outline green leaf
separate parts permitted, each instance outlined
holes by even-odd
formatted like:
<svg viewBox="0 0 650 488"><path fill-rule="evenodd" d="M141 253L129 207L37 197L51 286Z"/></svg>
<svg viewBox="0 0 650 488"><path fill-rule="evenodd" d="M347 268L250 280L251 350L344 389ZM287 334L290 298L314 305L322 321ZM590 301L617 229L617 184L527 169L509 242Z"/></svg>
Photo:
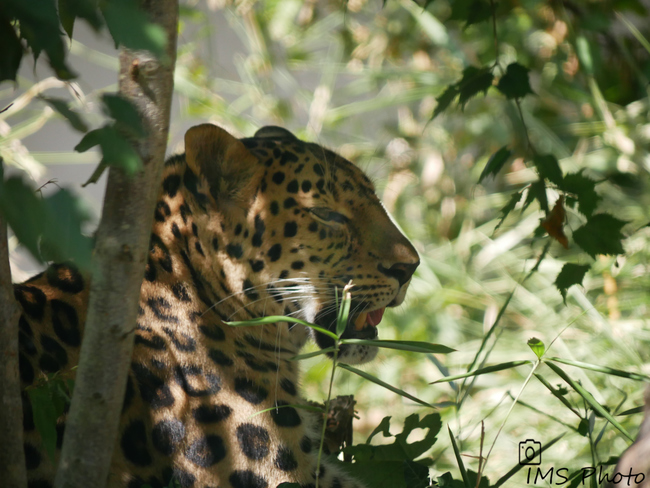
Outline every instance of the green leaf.
<svg viewBox="0 0 650 488"><path fill-rule="evenodd" d="M372 432L366 440L366 444L370 444L373 437L377 434L381 432L384 437L391 437L390 430L390 422L391 416L387 416L382 419L380 423Z"/></svg>
<svg viewBox="0 0 650 488"><path fill-rule="evenodd" d="M610 255L623 254L624 250L621 241L625 238L620 230L627 222L616 218L610 214L604 213L590 216L585 225L577 229L573 233L573 239L584 251L594 258L597 254Z"/></svg>
<svg viewBox="0 0 650 488"><path fill-rule="evenodd" d="M446 376L444 377L429 383L430 384L446 383L449 382L464 378L478 376L517 367L524 364L531 364L531 360L517 360L519 361L514 361L502 363L495 365L489 366L465 373L451 376Z"/></svg>
<svg viewBox="0 0 650 488"><path fill-rule="evenodd" d="M582 170L577 173L568 174L564 176L563 187L564 191L574 194L577 198L579 211L587 217L591 216L595 210L599 202L602 198L596 193L595 188L596 182L593 180L583 175Z"/></svg>
<svg viewBox="0 0 650 488"><path fill-rule="evenodd" d="M590 49L590 45L587 39L582 35L578 35L576 38L576 52L580 61L580 64L584 67L588 74L593 74L593 60Z"/></svg>
<svg viewBox="0 0 650 488"><path fill-rule="evenodd" d="M572 263L565 263L562 269L556 279L555 284L562 295L564 301L566 304L566 294L569 287L576 284L581 285L585 274L590 269L590 265L580 265Z"/></svg>
<svg viewBox="0 0 650 488"><path fill-rule="evenodd" d="M298 361L302 360L307 359L321 355L326 355L324 354L332 353L338 349L334 347L330 347L322 349L308 353L300 354L289 358L290 361Z"/></svg>
<svg viewBox="0 0 650 488"><path fill-rule="evenodd" d="M165 61L166 34L160 26L150 22L146 14L139 8L137 3L130 0L112 0L102 5L102 9L106 23L116 45L122 45L133 50L148 50L162 60Z"/></svg>
<svg viewBox="0 0 650 488"><path fill-rule="evenodd" d="M45 450L52 463L55 463L57 434L56 432L57 414L47 385L43 385L36 387L27 389L28 394L32 408L32 412L34 425L41 437L42 443Z"/></svg>
<svg viewBox="0 0 650 488"><path fill-rule="evenodd" d="M42 51L46 51L50 65L59 79L68 80L77 77L65 62L66 49L60 30L60 25L55 0L5 0L3 7L6 14L17 19L20 24L20 35L32 49L35 61Z"/></svg>
<svg viewBox="0 0 650 488"><path fill-rule="evenodd" d="M469 99L482 92L487 95L487 90L491 87L494 76L489 68L477 68L469 65L463 72L463 77L457 85L459 93L459 103L463 108Z"/></svg>
<svg viewBox="0 0 650 488"><path fill-rule="evenodd" d="M447 354L455 351L456 350L443 345L417 341L382 340L348 339L343 339L339 342L342 344L350 344L365 345L377 347L422 353L428 353Z"/></svg>
<svg viewBox="0 0 650 488"><path fill-rule="evenodd" d="M297 318L286 316L269 316L267 317L262 317L244 321L225 322L227 325L237 327L262 325L279 322L286 322L297 323L311 328L335 340L339 339L333 332Z"/></svg>
<svg viewBox="0 0 650 488"><path fill-rule="evenodd" d="M480 183L488 176L496 176L500 171L508 160L512 154L512 150L508 149L507 150L507 146L503 146L496 152L490 157L486 165L479 178L478 182Z"/></svg>
<svg viewBox="0 0 650 488"><path fill-rule="evenodd" d="M80 186L85 187L88 185L97 183L100 178L104 172L108 167L106 163L102 160L97 166L87 181Z"/></svg>
<svg viewBox="0 0 650 488"><path fill-rule="evenodd" d="M448 431L455 457L460 470L463 482L465 488L472 488L471 482L468 477L468 474L461 456L460 451L450 427L448 425Z"/></svg>
<svg viewBox="0 0 650 488"><path fill-rule="evenodd" d="M100 145L103 155L102 162L107 165L121 168L129 174L133 174L142 168L142 162L138 154L133 147L115 127L111 125L105 125L104 127L88 132L80 142L73 148L78 152L84 152L97 145Z"/></svg>
<svg viewBox="0 0 650 488"><path fill-rule="evenodd" d="M522 211L526 209L530 203L534 200L539 201L540 209L548 215L549 210L547 197L546 192L546 186L542 178L541 179L531 184L528 188L528 192Z"/></svg>
<svg viewBox="0 0 650 488"><path fill-rule="evenodd" d="M514 62L509 65L506 69L506 73L501 78L496 88L503 93L508 99L521 98L528 94L534 94L530 86L529 78L528 74L530 70L518 63Z"/></svg>
<svg viewBox="0 0 650 488"><path fill-rule="evenodd" d="M459 92L457 87L455 84L447 87L447 89L438 97L436 99L437 104L432 116L431 119L434 119L438 115L448 108L448 107L454 100L458 96Z"/></svg>
<svg viewBox="0 0 650 488"><path fill-rule="evenodd" d="M533 158L533 162L541 177L545 178L554 183L559 187L563 187L563 175L558 162L555 156L549 154L547 155L538 155Z"/></svg>
<svg viewBox="0 0 650 488"><path fill-rule="evenodd" d="M464 28L466 28L473 24L479 23L486 20L490 19L492 15L492 8L489 3L485 0L474 0L470 5L468 13L466 18L466 22Z"/></svg>
<svg viewBox="0 0 650 488"><path fill-rule="evenodd" d="M349 365L342 363L337 363L337 367L341 368L356 374L397 394L429 408L435 408L434 406L414 396L409 394L404 391L389 384L364 371L355 368Z"/></svg>
<svg viewBox="0 0 650 488"><path fill-rule="evenodd" d="M99 13L97 0L58 0L58 8L61 24L69 38L72 38L75 19L78 17L85 19L90 26L97 32L103 25L103 21Z"/></svg>
<svg viewBox="0 0 650 488"><path fill-rule="evenodd" d="M341 305L338 312L336 324L336 333L337 337L341 337L347 327L350 308L351 302L351 297L349 294L347 286L343 289Z"/></svg>
<svg viewBox="0 0 650 488"><path fill-rule="evenodd" d="M88 127L80 115L80 114L70 109L68 102L63 99L48 97L43 97L41 98L56 111L64 117L66 118L73 128L80 132L88 132Z"/></svg>
<svg viewBox="0 0 650 488"><path fill-rule="evenodd" d="M137 109L130 101L118 94L104 94L102 98L105 113L115 119L117 128L125 131L137 138L141 138L147 136L146 131L142 123L141 117Z"/></svg>
<svg viewBox="0 0 650 488"><path fill-rule="evenodd" d="M607 367L586 363L579 361L563 359L564 358L551 357L553 358L547 358L548 361L553 361L588 370L595 371L628 379L650 383L650 376L641 374L624 371Z"/></svg>
<svg viewBox="0 0 650 488"><path fill-rule="evenodd" d="M544 343L539 339L534 337L527 341L527 344L537 357L537 358L541 359L545 352L545 347Z"/></svg>
<svg viewBox="0 0 650 488"><path fill-rule="evenodd" d="M547 362L548 367L552 369L557 374L575 390L592 408L595 412L607 420L626 437L631 441L635 440L612 415L599 403L595 399L590 392L589 392L576 381L571 378L560 368L551 362Z"/></svg>
<svg viewBox="0 0 650 488"><path fill-rule="evenodd" d="M495 231L500 227L507 217L512 210L514 210L518 202L520 201L524 191L513 192L507 204L500 210L501 216L500 220L495 228Z"/></svg>
<svg viewBox="0 0 650 488"><path fill-rule="evenodd" d="M16 81L16 74L19 68L23 54L23 48L14 28L8 19L0 16L0 46L2 46L2 56L0 56L0 82L6 80Z"/></svg>

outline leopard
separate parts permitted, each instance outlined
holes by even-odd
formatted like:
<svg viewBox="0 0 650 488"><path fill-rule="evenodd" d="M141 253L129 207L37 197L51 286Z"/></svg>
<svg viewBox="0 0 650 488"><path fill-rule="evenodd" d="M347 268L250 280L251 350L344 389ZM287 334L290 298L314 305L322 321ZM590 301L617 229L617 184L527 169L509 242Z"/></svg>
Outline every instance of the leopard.
<svg viewBox="0 0 650 488"><path fill-rule="evenodd" d="M372 182L360 168L333 151L315 143L304 142L288 130L274 126L261 127L252 137L238 138L214 124L200 124L185 133L185 152L166 159L154 215L134 334L134 346L107 486L125 488L180 486L184 488L273 488L287 482L306 488L363 488L363 484L323 457L319 463L319 416L305 408L300 389L300 362L294 359L309 340L331 357L336 343L331 335L289 319L258 326L236 327L232 323L273 316L293 317L335 333L344 289L349 295L350 310L341 337L364 340L339 346L337 361L362 365L377 355L378 326L386 308L401 305L420 259L417 251L380 202ZM71 262L52 264L43 272L13 288L22 311L19 322L19 372L23 387L24 447L30 488L51 488L65 430L65 413L57 420L57 453L53 460L43 450L26 390L46 375L64 371L74 377L87 313L90 278Z"/></svg>

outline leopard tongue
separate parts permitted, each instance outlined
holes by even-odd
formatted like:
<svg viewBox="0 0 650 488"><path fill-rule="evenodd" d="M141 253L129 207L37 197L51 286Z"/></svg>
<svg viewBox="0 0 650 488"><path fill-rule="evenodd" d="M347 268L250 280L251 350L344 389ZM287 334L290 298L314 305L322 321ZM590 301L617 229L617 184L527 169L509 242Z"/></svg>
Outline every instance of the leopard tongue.
<svg viewBox="0 0 650 488"><path fill-rule="evenodd" d="M367 324L374 327L379 324L383 316L385 310L385 306L379 309L371 312L363 312L357 315L354 321L354 326L355 330L360 330L364 328Z"/></svg>

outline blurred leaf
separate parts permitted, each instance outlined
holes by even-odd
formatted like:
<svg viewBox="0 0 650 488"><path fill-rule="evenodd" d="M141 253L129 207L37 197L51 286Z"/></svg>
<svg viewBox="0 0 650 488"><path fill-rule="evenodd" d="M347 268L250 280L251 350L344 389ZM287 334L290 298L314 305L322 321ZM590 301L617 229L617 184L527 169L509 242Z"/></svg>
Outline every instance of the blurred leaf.
<svg viewBox="0 0 650 488"><path fill-rule="evenodd" d="M431 119L435 118L438 115L448 108L448 107L458 95L459 93L457 86L455 84L447 87L447 89L438 97L436 99L437 104L432 116Z"/></svg>
<svg viewBox="0 0 650 488"><path fill-rule="evenodd" d="M577 173L568 174L564 177L563 186L564 191L576 195L579 211L585 216L590 217L595 210L601 198L596 192L595 189L596 182L593 180L583 175L582 170Z"/></svg>
<svg viewBox="0 0 650 488"><path fill-rule="evenodd" d="M586 252L593 258L599 254L610 255L623 254L624 250L621 241L626 237L619 231L627 222L616 218L610 214L604 213L593 215L587 219L587 223L574 231L573 236L574 241Z"/></svg>
<svg viewBox="0 0 650 488"><path fill-rule="evenodd" d="M15 81L17 72L23 55L23 48L17 35L15 30L7 18L0 16L0 46L2 46L2 56L0 56L0 82L6 80Z"/></svg>
<svg viewBox="0 0 650 488"><path fill-rule="evenodd" d="M66 49L63 42L55 0L31 0L27 2L23 0L5 0L3 7L5 14L18 20L20 24L20 36L30 45L35 61L42 51L46 52L51 66L58 78L65 81L77 77L66 63L65 58Z"/></svg>
<svg viewBox="0 0 650 488"><path fill-rule="evenodd" d="M105 125L104 127L88 132L75 147L75 151L80 152L84 152L97 145L101 146L103 157L101 161L107 165L118 167L122 169L129 174L133 174L142 168L142 162L139 155L133 147L115 127L111 125Z"/></svg>
<svg viewBox="0 0 650 488"><path fill-rule="evenodd" d="M488 1L489 0L456 0L451 4L452 10L449 20L454 20L465 21L464 29L471 25L489 19L492 14L492 9Z"/></svg>
<svg viewBox="0 0 650 488"><path fill-rule="evenodd" d="M641 191L643 187L642 183L638 176L634 174L630 173L614 171L607 174L606 178L612 183L623 188L632 190Z"/></svg>
<svg viewBox="0 0 650 488"><path fill-rule="evenodd" d="M490 157L486 165L479 178L479 184L488 176L496 176L500 171L508 160L512 154L512 150L508 149L507 146L503 146L496 152Z"/></svg>
<svg viewBox="0 0 650 488"><path fill-rule="evenodd" d="M108 167L106 163L102 160L97 166L87 181L80 186L85 187L88 185L97 183L104 172Z"/></svg>
<svg viewBox="0 0 650 488"><path fill-rule="evenodd" d="M52 97L41 97L46 102L56 111L66 118L73 128L80 132L88 132L88 127L80 115L80 114L70 109L68 102L66 100Z"/></svg>
<svg viewBox="0 0 650 488"><path fill-rule="evenodd" d="M545 352L545 347L544 343L539 339L534 337L527 341L527 344L537 357L537 358L541 359Z"/></svg>
<svg viewBox="0 0 650 488"><path fill-rule="evenodd" d="M58 0L58 8L61 24L69 38L72 38L75 19L78 17L85 19L92 28L97 31L104 25L103 21L99 13L97 0Z"/></svg>
<svg viewBox="0 0 650 488"><path fill-rule="evenodd" d="M581 65L584 67L588 74L593 74L594 66L589 42L584 35L579 34L576 38L576 52L580 61Z"/></svg>
<svg viewBox="0 0 650 488"><path fill-rule="evenodd" d="M102 5L102 9L106 23L116 45L122 45L133 50L147 50L157 56L160 60L165 61L166 34L160 26L150 22L146 14L138 7L137 3L129 0L111 0Z"/></svg>
<svg viewBox="0 0 650 488"><path fill-rule="evenodd" d="M526 209L530 203L535 200L538 200L540 207L543 212L548 213L549 211L548 202L546 192L546 186L543 180L541 179L533 183L528 187L528 192L522 211Z"/></svg>
<svg viewBox="0 0 650 488"><path fill-rule="evenodd" d="M566 303L566 294L569 287L576 284L581 285L585 274L590 269L590 265L580 265L572 263L565 263L562 269L556 279L555 284L562 295L565 305Z"/></svg>
<svg viewBox="0 0 650 488"><path fill-rule="evenodd" d="M566 213L563 202L564 202L564 196L560 195L551 211L544 220L541 221L541 226L550 236L556 240L566 249L568 249L568 240L563 230L566 218Z"/></svg>
<svg viewBox="0 0 650 488"><path fill-rule="evenodd" d="M52 399L50 391L47 385L43 385L27 389L28 394L32 408L32 412L34 424L41 438L41 441L51 462L55 464L56 456L56 447L57 435L56 430L57 414Z"/></svg>
<svg viewBox="0 0 650 488"><path fill-rule="evenodd" d="M514 62L509 65L506 69L506 73L501 78L496 88L503 93L508 99L521 98L528 94L534 94L530 86L528 74L530 70L518 63Z"/></svg>
<svg viewBox="0 0 650 488"><path fill-rule="evenodd" d="M336 333L337 337L341 337L347 326L350 308L351 300L351 295L348 291L347 285L343 290L343 296L338 300L342 299L342 301L338 312L336 324Z"/></svg>
<svg viewBox="0 0 650 488"><path fill-rule="evenodd" d="M546 155L538 155L533 158L533 162L541 177L545 178L554 183L561 188L563 184L563 175L557 160L553 155L548 154Z"/></svg>
<svg viewBox="0 0 650 488"><path fill-rule="evenodd" d="M146 132L142 123L142 119L136 107L128 100L118 94L104 94L102 98L105 113L115 119L117 128L125 131L137 138L141 138L146 136Z"/></svg>
<svg viewBox="0 0 650 488"><path fill-rule="evenodd" d="M463 77L457 85L459 93L459 103L463 108L469 99L477 95L481 92L487 95L487 90L491 87L494 76L489 68L477 68L469 65L463 72Z"/></svg>
<svg viewBox="0 0 650 488"><path fill-rule="evenodd" d="M527 360L518 360L485 367L476 370L461 374L443 377L428 384L434 384L450 382L459 379L487 374L495 372L514 368L524 364L531 364L531 361Z"/></svg>
<svg viewBox="0 0 650 488"><path fill-rule="evenodd" d="M519 201L520 201L524 191L513 192L508 202L505 206L501 208L500 213L501 213L501 217L498 223L495 228L495 231L500 227L506 218L509 214L516 206Z"/></svg>
<svg viewBox="0 0 650 488"><path fill-rule="evenodd" d="M637 381L641 381L650 383L650 376L642 374L634 373L597 365L587 363L579 361L565 359L561 358L554 357L546 359L549 361L553 361L588 370L595 371L628 379Z"/></svg>

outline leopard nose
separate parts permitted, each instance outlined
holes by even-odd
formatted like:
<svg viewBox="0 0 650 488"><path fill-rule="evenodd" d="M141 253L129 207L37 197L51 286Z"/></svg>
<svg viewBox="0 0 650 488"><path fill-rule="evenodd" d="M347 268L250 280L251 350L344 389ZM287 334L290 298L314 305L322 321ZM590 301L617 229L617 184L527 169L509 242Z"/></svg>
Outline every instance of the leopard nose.
<svg viewBox="0 0 650 488"><path fill-rule="evenodd" d="M387 268L380 264L378 266L378 270L383 274L390 277L397 279L400 286L401 286L408 282L419 265L421 263L418 261L414 263L397 263Z"/></svg>

